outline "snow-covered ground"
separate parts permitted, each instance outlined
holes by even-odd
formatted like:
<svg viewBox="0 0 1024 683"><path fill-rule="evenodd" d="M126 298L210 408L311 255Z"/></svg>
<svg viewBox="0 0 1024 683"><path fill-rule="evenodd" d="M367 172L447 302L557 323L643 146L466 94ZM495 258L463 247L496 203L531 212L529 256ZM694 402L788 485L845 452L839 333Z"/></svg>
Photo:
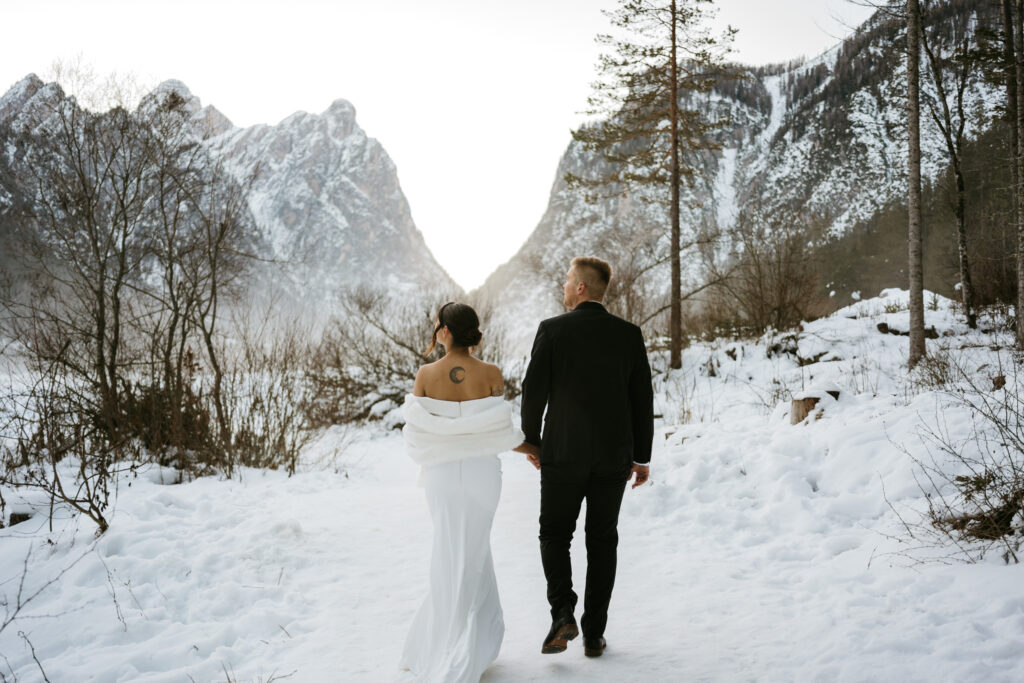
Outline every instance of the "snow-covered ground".
<svg viewBox="0 0 1024 683"><path fill-rule="evenodd" d="M549 624L537 540L538 476L520 455L503 454L504 485L491 540L507 627L501 656L482 679L487 683L541 681L1024 681L1024 570L991 553L979 564L918 562L936 550L912 551L893 507L909 519L924 503L910 455L924 456L920 427L940 421L955 436L966 436L971 415L903 368L908 338L878 332L878 322L906 329L905 293L889 290L882 298L863 300L792 335L768 335L760 341L696 343L684 352L684 370L657 376L659 423L650 485L626 493L620 525L619 567L603 658L586 659L577 641L562 655L539 654ZM27 552L32 551L24 594L78 560L0 635L0 675L24 681L42 680L29 642L51 681L269 681L393 681L406 629L425 592L431 528L414 464L403 455L400 433L379 427L328 432L308 450L304 470L290 479L279 472L244 471L239 481L210 478L176 485L169 473L150 470L122 483L110 531L93 543L91 526L61 517L49 533L44 514L0 532L0 593L13 597ZM994 370L1002 333L968 332L941 298L926 319L942 336L929 347L949 346L981 378ZM840 389L838 401L825 395L811 420L791 426L787 411L792 393ZM573 551L580 585L585 553L580 537Z"/></svg>

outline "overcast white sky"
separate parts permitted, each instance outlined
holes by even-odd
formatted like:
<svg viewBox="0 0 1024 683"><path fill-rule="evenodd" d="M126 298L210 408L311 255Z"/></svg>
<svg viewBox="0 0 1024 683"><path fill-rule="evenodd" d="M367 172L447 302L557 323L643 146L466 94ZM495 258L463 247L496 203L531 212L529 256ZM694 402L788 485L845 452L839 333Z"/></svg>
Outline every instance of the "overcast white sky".
<svg viewBox="0 0 1024 683"><path fill-rule="evenodd" d="M178 78L205 104L213 104L237 125L276 123L298 110L321 112L337 97L353 102L360 127L381 142L395 162L415 220L435 257L462 286L473 289L521 246L543 214L559 160L586 104L598 51L592 38L609 27L600 10L616 6L615 0L175 0L0 0L0 87L3 91L32 71L44 77L53 61L79 56L99 72L133 72L148 84ZM719 23L738 27L735 60L757 65L817 54L836 43L869 15L870 10L845 0L718 0Z"/></svg>

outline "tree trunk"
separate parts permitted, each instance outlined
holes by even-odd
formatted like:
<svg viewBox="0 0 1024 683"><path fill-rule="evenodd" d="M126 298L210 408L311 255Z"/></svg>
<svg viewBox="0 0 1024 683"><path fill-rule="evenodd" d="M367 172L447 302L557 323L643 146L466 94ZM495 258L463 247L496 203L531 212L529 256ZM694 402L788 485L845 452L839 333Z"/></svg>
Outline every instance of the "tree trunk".
<svg viewBox="0 0 1024 683"><path fill-rule="evenodd" d="M1017 260L1018 297L1016 309L1016 338L1018 348L1024 349L1024 107L1019 106L1019 99L1016 114L1017 147L1015 151L1016 181L1015 193L1016 197ZM1024 90L1024 24L1024 0L1015 0L1016 14L1014 18L1015 78L1018 97Z"/></svg>
<svg viewBox="0 0 1024 683"><path fill-rule="evenodd" d="M921 176L919 74L920 44L920 8L918 0L907 0L907 107L908 129L908 183L909 291L910 339L908 364L911 369L926 355L924 329L923 276L921 226Z"/></svg>
<svg viewBox="0 0 1024 683"><path fill-rule="evenodd" d="M977 318L974 308L974 298L973 285L970 274L967 249L967 232L965 214L965 184L961 166L959 152L953 158L954 173L956 184L956 195L955 214L957 221L957 230L959 259L961 282L961 296L967 323L969 328L977 329Z"/></svg>
<svg viewBox="0 0 1024 683"><path fill-rule="evenodd" d="M969 71L968 65L962 62L956 75L955 103L957 116L955 126L944 81L946 70L943 61L929 42L927 32L921 31L921 42L929 61L939 107L930 105L932 117L943 136L955 178L956 192L954 211L957 223L957 239L960 274L960 293L968 326L974 330L977 326L974 305L974 296L967 249L967 231L965 213L966 191L961 159L963 135L966 120L964 108L964 92L967 86ZM969 46L965 35L961 53L966 56Z"/></svg>
<svg viewBox="0 0 1024 683"><path fill-rule="evenodd" d="M1017 117L1018 102L1015 62L1013 15L1013 0L1002 0L1003 43L1004 61L1007 69L1006 78L1006 90L1007 120L1010 131L1010 155L1011 179L1014 196L1016 196L1018 180L1016 157L1018 144ZM1012 201L1012 223L1015 227L1017 223L1017 212L1016 201Z"/></svg>
<svg viewBox="0 0 1024 683"><path fill-rule="evenodd" d="M677 9L675 0L671 4L671 36L672 42L671 55L670 114L671 136L671 206L670 210L671 230L670 246L671 254L671 277L670 350L670 367L674 369L681 368L681 352L682 348L681 331L681 298L680 229L680 196L679 192L680 172L680 146L678 134L679 117L678 104L677 20Z"/></svg>

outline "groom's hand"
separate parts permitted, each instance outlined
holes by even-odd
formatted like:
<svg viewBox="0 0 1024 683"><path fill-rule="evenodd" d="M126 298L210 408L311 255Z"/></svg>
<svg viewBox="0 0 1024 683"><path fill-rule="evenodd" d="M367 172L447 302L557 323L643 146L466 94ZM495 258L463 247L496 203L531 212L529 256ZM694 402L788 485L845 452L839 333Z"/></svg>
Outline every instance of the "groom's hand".
<svg viewBox="0 0 1024 683"><path fill-rule="evenodd" d="M525 441L512 450L523 453L527 456L528 460L536 469L540 470L541 468L539 457L540 455L540 447Z"/></svg>
<svg viewBox="0 0 1024 683"><path fill-rule="evenodd" d="M645 465L634 464L629 477L627 481L634 478L635 474L635 480L631 488L635 489L635 488L644 484L649 480L650 472L649 466Z"/></svg>
<svg viewBox="0 0 1024 683"><path fill-rule="evenodd" d="M537 470L541 470L540 457L540 448L533 444L527 444L528 447L526 453L528 460Z"/></svg>

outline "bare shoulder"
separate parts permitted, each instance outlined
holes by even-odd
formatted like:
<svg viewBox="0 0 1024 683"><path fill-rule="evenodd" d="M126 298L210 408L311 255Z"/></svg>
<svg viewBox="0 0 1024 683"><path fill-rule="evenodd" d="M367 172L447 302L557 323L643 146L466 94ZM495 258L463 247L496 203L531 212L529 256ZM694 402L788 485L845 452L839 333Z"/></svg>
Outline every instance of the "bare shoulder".
<svg viewBox="0 0 1024 683"><path fill-rule="evenodd" d="M497 365L486 363L484 364L491 396L504 396L505 392L503 377L501 370Z"/></svg>
<svg viewBox="0 0 1024 683"><path fill-rule="evenodd" d="M417 375L425 379L436 376L440 370L444 357L429 363L426 363L420 366Z"/></svg>
<svg viewBox="0 0 1024 683"><path fill-rule="evenodd" d="M428 365L423 365L418 369L414 380L413 395L421 397L425 396L425 386L426 382Z"/></svg>

